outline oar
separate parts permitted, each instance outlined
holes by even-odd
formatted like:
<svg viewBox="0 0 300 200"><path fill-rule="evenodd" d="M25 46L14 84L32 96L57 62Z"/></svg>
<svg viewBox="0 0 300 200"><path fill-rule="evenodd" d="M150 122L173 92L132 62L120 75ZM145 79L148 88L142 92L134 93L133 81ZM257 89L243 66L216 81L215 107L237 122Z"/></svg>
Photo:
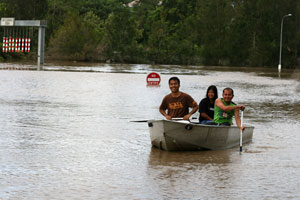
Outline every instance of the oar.
<svg viewBox="0 0 300 200"><path fill-rule="evenodd" d="M172 120L183 120L183 118L172 118ZM197 119L197 117L193 117L190 119Z"/></svg>
<svg viewBox="0 0 300 200"><path fill-rule="evenodd" d="M133 121L129 121L132 122L147 122L151 120L135 120ZM183 120L183 118L172 118L172 120ZM198 119L196 117L192 117L192 119Z"/></svg>
<svg viewBox="0 0 300 200"><path fill-rule="evenodd" d="M129 121L132 122L148 122L148 120L136 120L134 121Z"/></svg>
<svg viewBox="0 0 300 200"><path fill-rule="evenodd" d="M240 154L242 151L242 136L243 130L240 130ZM243 127L243 111L241 111L241 122L240 126Z"/></svg>
<svg viewBox="0 0 300 200"><path fill-rule="evenodd" d="M148 122L150 120L135 120L133 121L129 121L132 122ZM183 120L183 118L172 118L172 120Z"/></svg>
<svg viewBox="0 0 300 200"><path fill-rule="evenodd" d="M183 118L172 118L172 120L183 120Z"/></svg>

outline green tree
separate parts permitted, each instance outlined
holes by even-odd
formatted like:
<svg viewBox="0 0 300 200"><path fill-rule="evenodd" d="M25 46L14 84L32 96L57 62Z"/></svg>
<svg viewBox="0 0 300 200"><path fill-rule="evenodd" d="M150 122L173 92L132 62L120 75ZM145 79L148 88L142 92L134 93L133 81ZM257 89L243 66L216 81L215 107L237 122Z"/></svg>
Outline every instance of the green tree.
<svg viewBox="0 0 300 200"><path fill-rule="evenodd" d="M121 62L125 62L134 61L136 56L140 53L140 48L137 42L141 36L142 32L139 30L135 19L133 18L129 8L124 6L117 12L111 13L105 22L105 42L107 45L107 53L108 57L112 58L116 61Z"/></svg>
<svg viewBox="0 0 300 200"><path fill-rule="evenodd" d="M300 66L300 0L255 0L251 1L231 0L227 1L217 0L140 0L129 6L130 0L0 0L0 17L14 17L18 20L47 20L48 24L46 30L46 42L50 54L61 58L91 61L90 60L103 61L109 59L119 62L177 64L231 65L244 66L277 66L279 54L280 25L282 17L290 12L293 16L285 19L284 24L282 52L282 65L288 67Z"/></svg>
<svg viewBox="0 0 300 200"><path fill-rule="evenodd" d="M3 9L1 9L1 17L13 17L17 20L39 20L44 18L45 14L46 12L47 14L48 5L46 0L1 0L0 3L1 4Z"/></svg>
<svg viewBox="0 0 300 200"><path fill-rule="evenodd" d="M156 7L156 9L150 13L148 22L146 23L151 24L151 31L149 31L148 41L148 45L151 50L150 54L155 62L171 63L178 64L189 64L193 63L193 59L195 52L195 47L194 43L195 39L195 34L192 17L193 19L194 15L192 14L196 11L194 9L195 5L194 1L174 0L166 0L168 1L163 1L161 5Z"/></svg>
<svg viewBox="0 0 300 200"><path fill-rule="evenodd" d="M100 22L99 18L91 12L88 12L83 18L75 12L69 12L65 18L64 24L56 31L54 37L51 38L50 42L50 46L49 53L54 57L60 57L75 60L90 60L97 59L98 53L103 54L102 48L98 48L98 46L101 42L102 37L102 33L99 22ZM97 51L102 50L99 52Z"/></svg>
<svg viewBox="0 0 300 200"><path fill-rule="evenodd" d="M229 25L232 19L230 14L232 9L232 5L228 1L212 0L199 0L197 3L197 7L198 11L197 15L198 23L201 28L199 35L201 38L199 45L201 49L200 54L203 59L203 63L209 65L228 65L228 60L226 52L226 46L228 35L229 30Z"/></svg>

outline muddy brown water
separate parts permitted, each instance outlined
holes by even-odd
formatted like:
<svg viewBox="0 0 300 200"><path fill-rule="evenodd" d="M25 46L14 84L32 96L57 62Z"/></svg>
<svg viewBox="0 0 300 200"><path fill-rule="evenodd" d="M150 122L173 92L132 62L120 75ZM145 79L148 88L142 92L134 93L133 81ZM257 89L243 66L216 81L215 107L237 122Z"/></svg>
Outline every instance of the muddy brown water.
<svg viewBox="0 0 300 200"><path fill-rule="evenodd" d="M95 64L90 66L80 65L76 66L50 65L45 66L45 71L0 70L0 199L217 199L300 199L299 185L300 167L300 93L299 72L286 69L279 79L276 69L240 68L214 68L191 66L168 66ZM238 147L227 150L194 152L167 152L152 148L147 123L133 123L132 120L163 119L157 110L162 99L169 91L167 80L172 76L178 76L181 80L181 90L190 94L199 102L204 96L208 86L214 84L218 87L220 96L223 87L232 87L235 92L234 102L245 105L244 122L255 126L253 141L243 147L244 152L240 156ZM160 72L162 78L161 87L146 87L146 75L152 71ZM18 64L5 65L18 67Z"/></svg>

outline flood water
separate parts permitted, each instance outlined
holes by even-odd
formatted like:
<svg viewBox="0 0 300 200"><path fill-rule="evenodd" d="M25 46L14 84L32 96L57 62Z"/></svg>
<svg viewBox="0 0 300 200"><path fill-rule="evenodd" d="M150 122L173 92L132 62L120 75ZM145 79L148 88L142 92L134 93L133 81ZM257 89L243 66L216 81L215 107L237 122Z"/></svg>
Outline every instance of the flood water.
<svg viewBox="0 0 300 200"><path fill-rule="evenodd" d="M189 66L109 65L95 65L86 66L63 66L51 65L45 66L45 71L0 70L0 200L43 199L170 199L300 199L300 90L299 71L285 71L279 79L276 69L235 68L216 68ZM176 74L181 80L181 90L192 95L197 102L205 96L206 88L213 83L218 87L220 96L223 87L232 87L235 92L234 102L245 105L244 122L255 126L252 143L243 146L243 153L239 155L239 147L227 150L192 152L167 152L152 148L147 124L129 122L133 120L162 119L158 107L163 97L169 92L167 80ZM162 78L161 87L146 87L146 75L152 71L160 72Z"/></svg>

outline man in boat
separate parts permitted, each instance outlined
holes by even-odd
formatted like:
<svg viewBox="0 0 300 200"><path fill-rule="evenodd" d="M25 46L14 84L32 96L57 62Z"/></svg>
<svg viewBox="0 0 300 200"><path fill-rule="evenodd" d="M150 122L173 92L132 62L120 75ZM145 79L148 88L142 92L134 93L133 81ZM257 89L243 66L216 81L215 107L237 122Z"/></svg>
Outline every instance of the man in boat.
<svg viewBox="0 0 300 200"><path fill-rule="evenodd" d="M223 91L223 95L222 93L223 98L220 98L216 99L215 103L214 112L214 118L213 122L218 125L229 126L233 125L232 124L232 119L234 115L235 117L236 123L238 127L242 130L246 129L244 128L246 127L241 127L241 120L239 114L239 110L244 110L246 106L242 105L236 105L232 100L234 96L234 92L232 88L225 88Z"/></svg>
<svg viewBox="0 0 300 200"><path fill-rule="evenodd" d="M185 120L189 120L190 117L198 110L198 106L195 100L189 95L183 92L179 91L180 85L180 81L178 77L171 77L169 80L169 87L171 91L171 93L165 96L159 108L160 113L167 119L170 120L173 118L182 118ZM191 112L189 112L189 108L192 108Z"/></svg>

